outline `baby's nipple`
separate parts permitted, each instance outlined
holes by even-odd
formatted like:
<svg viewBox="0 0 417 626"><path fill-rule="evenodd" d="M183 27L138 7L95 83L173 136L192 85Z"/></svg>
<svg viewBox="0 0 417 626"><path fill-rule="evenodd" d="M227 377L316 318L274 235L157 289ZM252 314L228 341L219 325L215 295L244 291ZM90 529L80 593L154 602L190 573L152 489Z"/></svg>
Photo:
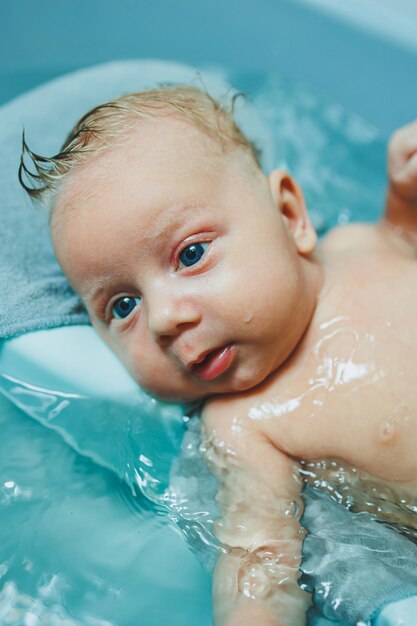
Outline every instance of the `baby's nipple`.
<svg viewBox="0 0 417 626"><path fill-rule="evenodd" d="M393 420L383 420L379 427L379 438L382 443L388 443L392 441L394 437L396 432L395 427Z"/></svg>
<svg viewBox="0 0 417 626"><path fill-rule="evenodd" d="M249 323L251 322L253 318L253 314L249 311L248 311L244 313L243 318L243 322L245 323Z"/></svg>

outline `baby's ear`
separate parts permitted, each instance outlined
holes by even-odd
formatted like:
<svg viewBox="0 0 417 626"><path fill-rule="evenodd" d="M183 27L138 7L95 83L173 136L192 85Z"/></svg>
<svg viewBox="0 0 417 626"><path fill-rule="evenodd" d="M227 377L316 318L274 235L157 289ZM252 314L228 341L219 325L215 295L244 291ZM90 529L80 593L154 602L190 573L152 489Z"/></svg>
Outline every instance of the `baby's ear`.
<svg viewBox="0 0 417 626"><path fill-rule="evenodd" d="M276 169L270 174L268 178L270 189L274 203L284 217L296 245L297 249L300 254L306 255L312 252L315 248L317 241L317 236L313 226L309 218L302 190L296 181L285 171L280 169Z"/></svg>

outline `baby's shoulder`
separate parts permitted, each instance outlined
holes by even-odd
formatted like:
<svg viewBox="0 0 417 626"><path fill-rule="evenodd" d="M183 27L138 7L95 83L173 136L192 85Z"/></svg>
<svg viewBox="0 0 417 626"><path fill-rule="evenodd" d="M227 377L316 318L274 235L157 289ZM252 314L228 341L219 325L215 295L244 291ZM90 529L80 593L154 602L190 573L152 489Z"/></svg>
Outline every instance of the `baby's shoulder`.
<svg viewBox="0 0 417 626"><path fill-rule="evenodd" d="M358 250L369 251L371 249L375 249L381 245L381 236L378 225L365 223L352 223L345 225L336 227L329 231L322 239L320 243L320 248L322 252L332 254L345 254L351 252L357 254Z"/></svg>
<svg viewBox="0 0 417 626"><path fill-rule="evenodd" d="M235 470L239 468L244 470L252 467L257 473L261 472L279 481L279 476L291 474L294 461L270 436L267 428L263 427L262 421L251 418L251 410L254 400L252 393L244 393L216 396L206 401L202 410L202 451L213 472L219 477L219 468L224 475L224 470L231 467Z"/></svg>
<svg viewBox="0 0 417 626"><path fill-rule="evenodd" d="M206 426L217 431L220 429L221 431L228 430L232 427L233 423L239 423L241 427L246 420L248 404L245 393L241 394L229 394L217 395L207 399L203 406L201 414L203 422Z"/></svg>
<svg viewBox="0 0 417 626"><path fill-rule="evenodd" d="M204 428L212 432L216 432L217 436L226 441L231 437L244 440L248 437L262 436L262 433L256 420L251 419L251 409L259 398L259 391L256 389L245 392L229 394L217 395L205 401L201 414Z"/></svg>
<svg viewBox="0 0 417 626"><path fill-rule="evenodd" d="M324 260L335 260L339 258L344 261L350 256L358 259L366 255L369 259L374 255L378 258L382 256L386 259L401 258L406 259L413 258L413 262L416 255L416 240L402 230L396 228L383 220L376 223L353 223L336 227L327 233L320 242L320 253Z"/></svg>

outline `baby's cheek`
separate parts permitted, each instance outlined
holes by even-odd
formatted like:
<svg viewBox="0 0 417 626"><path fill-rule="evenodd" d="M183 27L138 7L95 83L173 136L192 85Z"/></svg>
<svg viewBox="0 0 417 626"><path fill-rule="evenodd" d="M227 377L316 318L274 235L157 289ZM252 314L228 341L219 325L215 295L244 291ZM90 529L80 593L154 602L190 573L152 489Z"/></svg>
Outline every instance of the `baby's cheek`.
<svg viewBox="0 0 417 626"><path fill-rule="evenodd" d="M145 381L147 377L147 372L150 368L149 359L144 357L146 353L145 349L138 349L139 342L129 339L121 337L118 333L106 332L98 328L98 332L115 355L128 371L135 381L142 385L140 381L143 379Z"/></svg>
<svg viewBox="0 0 417 626"><path fill-rule="evenodd" d="M141 347L133 345L134 346L126 346L121 356L121 360L122 360L133 377L144 389L149 389L152 384L157 378L163 368L161 363L156 362L151 350L145 348L145 346Z"/></svg>
<svg viewBox="0 0 417 626"><path fill-rule="evenodd" d="M130 354L125 364L129 372L142 389L162 400L167 400L180 401L186 396L186 385L181 376L163 355L157 355L145 349L139 349Z"/></svg>
<svg viewBox="0 0 417 626"><path fill-rule="evenodd" d="M276 259L266 262L259 259L255 264L252 260L242 272L239 280L236 284L236 277L230 278L233 284L229 285L229 293L239 293L244 302L246 314L251 312L254 317L271 319L271 314L275 319L287 304L289 309L298 289L298 278L292 267L287 267L285 272L280 266L280 261Z"/></svg>

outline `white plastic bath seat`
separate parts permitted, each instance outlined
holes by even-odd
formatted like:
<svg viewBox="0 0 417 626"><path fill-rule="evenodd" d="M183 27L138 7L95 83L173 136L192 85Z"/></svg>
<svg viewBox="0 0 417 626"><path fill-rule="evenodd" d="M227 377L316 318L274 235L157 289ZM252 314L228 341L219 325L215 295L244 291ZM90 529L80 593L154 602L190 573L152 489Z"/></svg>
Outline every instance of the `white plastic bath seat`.
<svg viewBox="0 0 417 626"><path fill-rule="evenodd" d="M0 343L0 372L4 375L19 379L36 386L54 389L69 393L114 398L124 398L126 402L133 401L142 393L125 369L96 333L92 327L86 325L82 326L70 326L29 333Z"/></svg>
<svg viewBox="0 0 417 626"><path fill-rule="evenodd" d="M417 597L413 596L391 604L386 606L375 621L373 626L416 626L417 622Z"/></svg>

